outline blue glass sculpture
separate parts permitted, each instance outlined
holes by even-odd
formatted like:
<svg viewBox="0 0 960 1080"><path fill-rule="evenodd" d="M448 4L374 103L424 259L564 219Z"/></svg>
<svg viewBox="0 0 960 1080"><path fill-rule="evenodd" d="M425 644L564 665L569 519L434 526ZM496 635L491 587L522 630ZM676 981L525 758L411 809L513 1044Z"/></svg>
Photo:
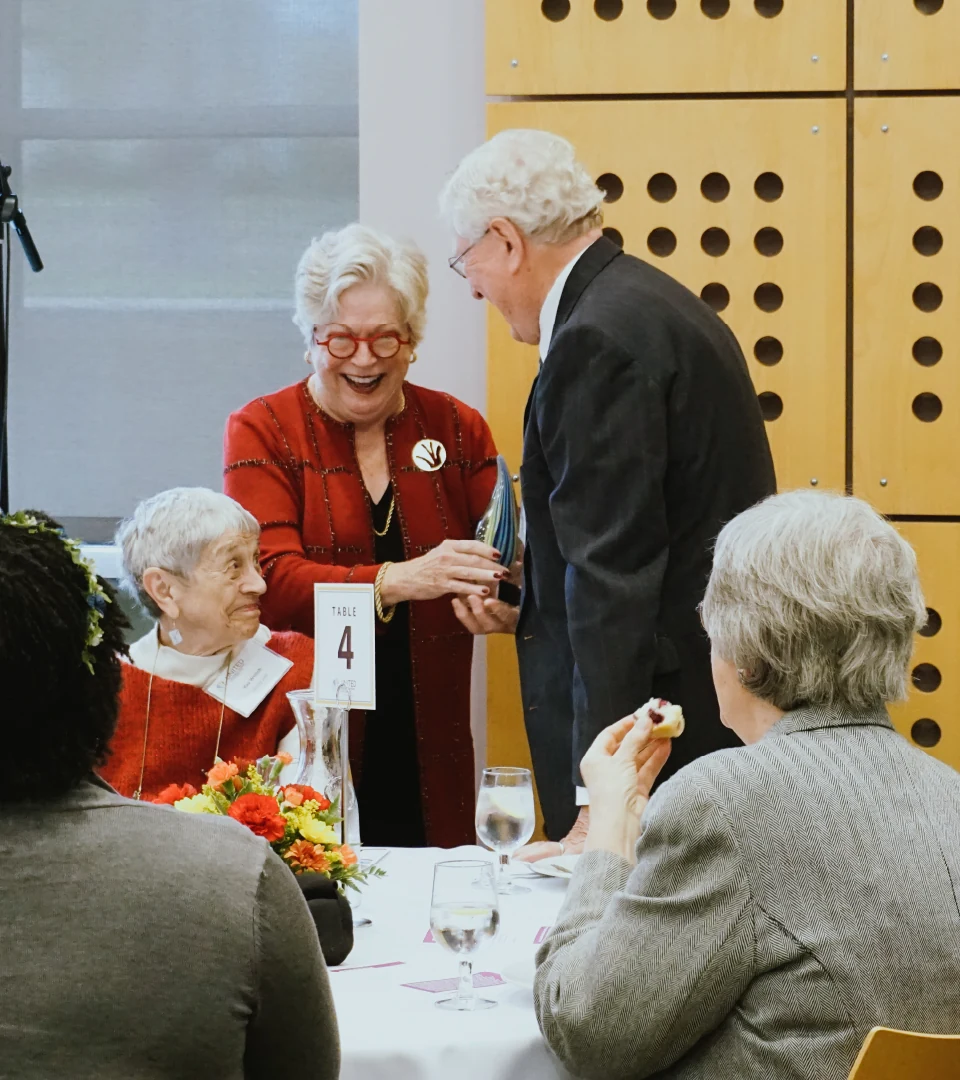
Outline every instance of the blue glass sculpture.
<svg viewBox="0 0 960 1080"><path fill-rule="evenodd" d="M510 473L506 462L502 456L497 456L497 480L489 503L477 527L476 539L493 547L500 552L499 563L508 568L516 559L518 552L518 536L519 516Z"/></svg>

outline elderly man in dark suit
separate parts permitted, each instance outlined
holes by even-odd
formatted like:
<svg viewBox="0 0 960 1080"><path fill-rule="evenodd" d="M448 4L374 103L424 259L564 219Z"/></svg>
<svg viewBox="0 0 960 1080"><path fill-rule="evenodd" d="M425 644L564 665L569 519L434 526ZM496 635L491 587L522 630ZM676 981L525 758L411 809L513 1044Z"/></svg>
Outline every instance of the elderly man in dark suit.
<svg viewBox="0 0 960 1080"><path fill-rule="evenodd" d="M588 819L578 763L600 730L655 695L683 705L689 731L670 759L667 774L702 755L732 744L720 721L710 677L709 648L696 612L709 573L711 544L726 521L775 490L774 471L762 419L743 355L729 329L704 303L671 277L623 251L601 233L603 195L565 140L543 131L506 131L471 153L461 163L441 195L441 207L459 242L451 265L468 279L475 298L485 298L502 312L516 340L539 345L542 365L526 407L521 484L526 523L525 584L516 631L526 725L547 835L569 851L579 851ZM453 601L459 617L474 633L511 630L516 616L502 601ZM532 845L527 857L555 856L557 845Z"/></svg>

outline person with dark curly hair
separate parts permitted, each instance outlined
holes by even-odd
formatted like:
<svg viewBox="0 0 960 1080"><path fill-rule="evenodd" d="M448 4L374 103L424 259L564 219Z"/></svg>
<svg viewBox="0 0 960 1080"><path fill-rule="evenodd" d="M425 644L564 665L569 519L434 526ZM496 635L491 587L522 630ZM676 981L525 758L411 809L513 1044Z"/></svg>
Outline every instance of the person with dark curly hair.
<svg viewBox="0 0 960 1080"><path fill-rule="evenodd" d="M0 677L4 698L0 729L6 754L0 797L0 1074L26 1080L60 1076L88 1080L108 1076L166 1078L265 1078L283 1075L330 1080L339 1074L339 1045L334 1008L314 923L294 878L264 840L228 818L190 814L123 798L93 773L104 761L117 716L126 623L108 583L100 580L56 521L37 511L0 516Z"/></svg>

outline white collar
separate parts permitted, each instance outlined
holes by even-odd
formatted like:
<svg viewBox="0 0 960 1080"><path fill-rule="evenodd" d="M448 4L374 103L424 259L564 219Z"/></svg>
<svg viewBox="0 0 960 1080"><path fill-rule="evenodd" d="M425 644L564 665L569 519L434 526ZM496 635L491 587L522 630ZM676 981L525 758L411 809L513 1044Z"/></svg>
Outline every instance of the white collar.
<svg viewBox="0 0 960 1080"><path fill-rule="evenodd" d="M565 284L576 263L591 245L587 246L577 254L561 271L555 280L545 299L541 308L539 317L540 337L539 345L540 363L544 361L549 350L560 302Z"/></svg>
<svg viewBox="0 0 960 1080"><path fill-rule="evenodd" d="M130 646L129 655L134 666L148 673L177 682L203 688L214 678L225 665L227 653L232 649L225 649L213 655L197 656L184 653L160 643L158 623L145 635ZM271 631L261 624L252 639L262 646L271 638ZM232 648L239 652L249 643L245 640Z"/></svg>

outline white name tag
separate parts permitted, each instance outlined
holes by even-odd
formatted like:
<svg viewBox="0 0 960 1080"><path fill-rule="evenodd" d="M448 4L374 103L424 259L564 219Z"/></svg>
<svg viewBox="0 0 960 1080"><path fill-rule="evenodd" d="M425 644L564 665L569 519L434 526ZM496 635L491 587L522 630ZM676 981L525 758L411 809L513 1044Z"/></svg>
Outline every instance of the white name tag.
<svg viewBox="0 0 960 1080"><path fill-rule="evenodd" d="M374 590L371 584L315 583L315 645L314 686L316 703L330 707L350 707L371 710L376 709L375 658L375 623Z"/></svg>
<svg viewBox="0 0 960 1080"><path fill-rule="evenodd" d="M224 690L226 689L226 706L244 717L249 717L292 666L293 662L251 639L233 661L229 670L229 679L226 672L222 671L204 687L205 692L220 702L224 702Z"/></svg>

